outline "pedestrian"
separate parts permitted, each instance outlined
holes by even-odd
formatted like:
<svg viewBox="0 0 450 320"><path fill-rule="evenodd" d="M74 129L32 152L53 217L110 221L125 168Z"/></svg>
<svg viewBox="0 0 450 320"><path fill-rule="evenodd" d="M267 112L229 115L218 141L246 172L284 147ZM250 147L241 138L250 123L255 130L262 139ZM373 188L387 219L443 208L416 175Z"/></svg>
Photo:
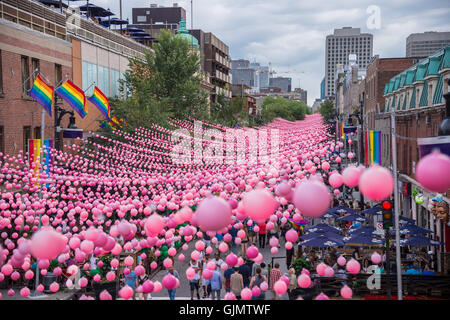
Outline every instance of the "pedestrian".
<svg viewBox="0 0 450 320"><path fill-rule="evenodd" d="M262 261L260 265L261 271L261 275L266 277L267 280L269 275L267 268L266 270L265 266L266 268L266 264L263 262Z"/></svg>
<svg viewBox="0 0 450 320"><path fill-rule="evenodd" d="M125 284L133 289L133 295L132 297L134 301L135 299L135 292L137 285L138 281L138 277L134 271L132 271L127 274L124 274L125 280Z"/></svg>
<svg viewBox="0 0 450 320"><path fill-rule="evenodd" d="M223 262L225 262L221 259L220 254L220 252L217 252L215 255L214 259L212 259L213 262L220 267Z"/></svg>
<svg viewBox="0 0 450 320"><path fill-rule="evenodd" d="M293 260L295 252L294 246L293 245L291 249L287 249L286 247L286 268L289 269L293 262Z"/></svg>
<svg viewBox="0 0 450 320"><path fill-rule="evenodd" d="M190 267L195 270L195 274L193 279L189 281L190 288L191 300L193 300L194 293L196 290L197 295L197 299L200 300L199 290L199 286L200 276L202 270L200 262L196 260L192 259L191 259L190 263Z"/></svg>
<svg viewBox="0 0 450 320"><path fill-rule="evenodd" d="M248 287L250 283L251 274L251 270L247 263L249 262L247 261L249 260L245 259L245 263L240 266L239 269L238 269L243 278L243 283L244 287Z"/></svg>
<svg viewBox="0 0 450 320"><path fill-rule="evenodd" d="M277 299L277 295L274 290L274 284L281 278L282 274L280 269L279 268L279 263L275 263L275 264L274 268L270 271L270 289L272 293L272 298L273 300Z"/></svg>
<svg viewBox="0 0 450 320"><path fill-rule="evenodd" d="M297 288L297 279L294 268L290 268L288 272L289 274L289 279L288 294L289 300L293 300L293 290Z"/></svg>
<svg viewBox="0 0 450 320"><path fill-rule="evenodd" d="M238 230L233 225L229 232L229 233L232 237L231 244L229 244L231 251L235 254L237 254L237 246L235 242L235 238L236 240Z"/></svg>
<svg viewBox="0 0 450 320"><path fill-rule="evenodd" d="M234 272L234 269L230 267L226 270L225 271L223 277L223 286L224 288L227 293L230 292L231 288L230 290L231 285L230 282L231 276Z"/></svg>
<svg viewBox="0 0 450 320"><path fill-rule="evenodd" d="M256 275L256 270L259 266L260 268L260 263L254 262L252 266L252 270L251 275L252 277Z"/></svg>
<svg viewBox="0 0 450 320"><path fill-rule="evenodd" d="M266 239L266 235L267 231L266 228L266 224L264 221L263 223L258 225L259 227L259 247L261 248L265 248Z"/></svg>
<svg viewBox="0 0 450 320"><path fill-rule="evenodd" d="M166 275L170 274L174 276L178 279L179 279L179 275L177 271L175 270L173 266L171 267L170 267L166 274ZM175 300L175 296L176 290L175 288L173 289L168 289L168 292L170 300Z"/></svg>
<svg viewBox="0 0 450 320"><path fill-rule="evenodd" d="M261 272L262 271L260 267L257 267L255 276L252 277L250 284L250 289L254 289L252 288L256 286L259 288L263 282L267 282L267 277L262 275ZM261 290L261 292L259 296L255 297L253 295L252 300L265 300L265 291Z"/></svg>
<svg viewBox="0 0 450 320"><path fill-rule="evenodd" d="M203 298L205 299L209 294L207 290L207 278L206 280L203 276L203 270L206 270L207 266L207 262L208 263L210 259L210 255L207 253L206 252L202 263L202 273L201 282L201 286L203 289Z"/></svg>
<svg viewBox="0 0 450 320"><path fill-rule="evenodd" d="M213 275L212 278L208 280L209 284L211 287L211 298L214 300L220 300L220 293L222 286L222 277L220 271L218 271L218 266L216 263L216 267L213 271Z"/></svg>
<svg viewBox="0 0 450 320"><path fill-rule="evenodd" d="M279 227L276 221L272 223L274 224L274 226L269 232L269 239L267 240L268 242L270 238L275 237L278 239L280 238L279 235ZM278 248L280 248L280 242L278 245Z"/></svg>
<svg viewBox="0 0 450 320"><path fill-rule="evenodd" d="M244 256L246 255L246 251L248 247L248 243L249 239L248 235L248 231L246 226L243 227L245 228L241 229L245 232L245 235L243 239L242 237L241 244L241 255Z"/></svg>
<svg viewBox="0 0 450 320"><path fill-rule="evenodd" d="M139 285L142 286L149 278L146 272L145 273L139 276L138 279ZM141 292L140 294L139 292L139 299L142 300L147 300L148 296L148 294L146 293ZM142 265L142 260L139 260L139 265Z"/></svg>
<svg viewBox="0 0 450 320"><path fill-rule="evenodd" d="M249 226L248 227L248 235L250 244L252 244L252 245L256 243L256 232L254 231L254 227L256 224L255 222L251 222L253 223Z"/></svg>
<svg viewBox="0 0 450 320"><path fill-rule="evenodd" d="M239 272L239 268L235 267L234 268L234 273L231 275L230 280L230 285L231 291L236 297L239 301L241 298L241 292L244 287L243 281L243 277L242 276Z"/></svg>

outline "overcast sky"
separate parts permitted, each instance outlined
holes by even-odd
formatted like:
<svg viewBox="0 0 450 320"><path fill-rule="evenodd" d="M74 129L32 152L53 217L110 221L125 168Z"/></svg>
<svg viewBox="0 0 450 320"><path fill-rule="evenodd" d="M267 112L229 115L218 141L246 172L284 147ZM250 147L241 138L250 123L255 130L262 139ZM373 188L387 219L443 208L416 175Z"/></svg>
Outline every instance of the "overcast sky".
<svg viewBox="0 0 450 320"><path fill-rule="evenodd" d="M347 0L205 0L193 0L194 8L194 29L199 28L206 32L212 32L229 46L232 59L244 58L264 64L272 63L272 68L281 76L289 76L293 78L293 88L300 86L308 91L308 104L312 105L315 98L320 98L320 83L324 76L325 44L325 36L333 33L333 29L348 26L361 28L361 32L371 32L374 36L374 55L378 53L382 57L405 57L406 38L409 34L427 31L450 31L450 6L448 0L385 0L381 1ZM149 7L150 3L167 6L172 6L174 2L186 9L189 29L191 18L190 0L177 1L167 0L123 0L123 16L131 18L132 7ZM368 27L367 22L372 15L366 11L372 5L378 6L380 13L380 29ZM119 16L119 0L90 0L91 3L108 8Z"/></svg>

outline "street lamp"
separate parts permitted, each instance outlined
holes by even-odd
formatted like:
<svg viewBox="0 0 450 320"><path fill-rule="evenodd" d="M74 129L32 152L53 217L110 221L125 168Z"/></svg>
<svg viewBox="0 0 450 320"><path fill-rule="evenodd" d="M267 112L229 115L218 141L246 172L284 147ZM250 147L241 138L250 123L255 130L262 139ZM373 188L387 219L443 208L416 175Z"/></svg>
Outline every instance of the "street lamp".
<svg viewBox="0 0 450 320"><path fill-rule="evenodd" d="M63 131L63 138L68 138L72 139L82 137L83 131L82 129L78 129L75 122L75 117L73 109L70 111L66 110L59 106L60 104L59 100L57 95L55 95L55 112L54 125L55 147L56 150L60 150L60 132ZM68 129L62 129L60 127L62 119L66 114L70 114Z"/></svg>

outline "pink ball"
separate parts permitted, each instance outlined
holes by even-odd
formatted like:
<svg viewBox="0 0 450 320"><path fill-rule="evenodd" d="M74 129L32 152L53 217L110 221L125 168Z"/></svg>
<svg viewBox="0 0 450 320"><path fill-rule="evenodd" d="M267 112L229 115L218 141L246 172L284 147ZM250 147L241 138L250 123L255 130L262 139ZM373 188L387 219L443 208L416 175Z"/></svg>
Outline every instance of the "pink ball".
<svg viewBox="0 0 450 320"><path fill-rule="evenodd" d="M28 297L30 293L30 289L27 287L25 287L20 290L20 295L23 297Z"/></svg>
<svg viewBox="0 0 450 320"><path fill-rule="evenodd" d="M276 208L276 204L274 199L271 193L266 190L253 190L245 195L243 201L244 208L246 213L250 218L258 223L261 223L267 220Z"/></svg>
<svg viewBox="0 0 450 320"><path fill-rule="evenodd" d="M260 288L262 291L267 291L269 288L268 283L265 281L261 283Z"/></svg>
<svg viewBox="0 0 450 320"><path fill-rule="evenodd" d="M352 293L353 295L352 289L350 288L346 285L345 285L341 288L340 292L341 296L346 299L348 299L352 298Z"/></svg>
<svg viewBox="0 0 450 320"><path fill-rule="evenodd" d="M157 268L157 264L154 260L150 265L151 269L156 269Z"/></svg>
<svg viewBox="0 0 450 320"><path fill-rule="evenodd" d="M310 286L311 282L311 280L309 276L305 274L301 274L298 278L297 281L298 285L302 288L308 288Z"/></svg>
<svg viewBox="0 0 450 320"><path fill-rule="evenodd" d="M323 293L321 293L313 300L330 300L328 296Z"/></svg>
<svg viewBox="0 0 450 320"><path fill-rule="evenodd" d="M297 241L298 239L298 232L293 229L291 229L287 231L285 235L286 240L293 243Z"/></svg>
<svg viewBox="0 0 450 320"><path fill-rule="evenodd" d="M67 238L61 234L48 227L44 227L34 234L31 240L30 245L30 251L33 256L38 259L45 259L52 260L56 258L64 249L67 243ZM47 245L52 242L51 246Z"/></svg>
<svg viewBox="0 0 450 320"><path fill-rule="evenodd" d="M252 291L248 288L243 288L241 291L241 299L244 300L250 300L252 297Z"/></svg>
<svg viewBox="0 0 450 320"><path fill-rule="evenodd" d="M323 162L322 165L322 169L327 171L328 170L330 169L330 164L327 162Z"/></svg>
<svg viewBox="0 0 450 320"><path fill-rule="evenodd" d="M114 271L109 271L106 275L106 279L109 281L114 281L114 280L116 276Z"/></svg>
<svg viewBox="0 0 450 320"><path fill-rule="evenodd" d="M359 272L361 267L359 262L354 259L352 259L348 262L347 263L346 268L349 273L355 274Z"/></svg>
<svg viewBox="0 0 450 320"><path fill-rule="evenodd" d="M213 275L213 272L209 269L204 269L202 273L203 278L207 280L211 279Z"/></svg>
<svg viewBox="0 0 450 320"><path fill-rule="evenodd" d="M194 260L198 260L200 257L200 252L196 250L194 250L191 254L191 258Z"/></svg>
<svg viewBox="0 0 450 320"><path fill-rule="evenodd" d="M253 259L257 257L259 252L257 248L253 245L249 247L248 248L246 252L247 256L249 259Z"/></svg>
<svg viewBox="0 0 450 320"><path fill-rule="evenodd" d="M285 248L288 250L292 249L293 245L291 242L286 242L285 244Z"/></svg>
<svg viewBox="0 0 450 320"><path fill-rule="evenodd" d="M118 293L120 297L126 300L130 299L133 296L134 292L132 288L127 285L120 289Z"/></svg>
<svg viewBox="0 0 450 320"><path fill-rule="evenodd" d="M95 244L91 241L87 240L83 240L80 245L80 248L84 253L89 254L93 251L94 245Z"/></svg>
<svg viewBox="0 0 450 320"><path fill-rule="evenodd" d="M164 259L163 263L164 267L169 268L171 268L173 264L172 260L168 257L165 259Z"/></svg>
<svg viewBox="0 0 450 320"><path fill-rule="evenodd" d="M270 246L274 247L278 246L279 241L276 237L272 237L269 241Z"/></svg>
<svg viewBox="0 0 450 320"><path fill-rule="evenodd" d="M155 281L157 282L154 282L154 288L153 292L157 292L156 293L161 291L162 289L162 285L159 281Z"/></svg>
<svg viewBox="0 0 450 320"><path fill-rule="evenodd" d="M225 262L226 262L228 266L233 267L238 263L238 259L236 255L232 253L231 253L226 257Z"/></svg>
<svg viewBox="0 0 450 320"><path fill-rule="evenodd" d="M333 277L334 273L333 267L332 269L330 266L327 266L325 270L324 275L327 277Z"/></svg>
<svg viewBox="0 0 450 320"><path fill-rule="evenodd" d="M154 289L154 285L152 281L148 280L144 282L142 286L142 289L144 293L151 293Z"/></svg>
<svg viewBox="0 0 450 320"><path fill-rule="evenodd" d="M251 291L253 297L258 297L261 293L261 291L259 287L258 286L254 286Z"/></svg>
<svg viewBox="0 0 450 320"><path fill-rule="evenodd" d="M274 285L274 290L277 294L281 295L285 293L287 291L287 287L286 283L282 280L278 280Z"/></svg>
<svg viewBox="0 0 450 320"><path fill-rule="evenodd" d="M337 258L337 263L341 266L343 266L347 263L345 257L341 256L339 256L338 260Z"/></svg>
<svg viewBox="0 0 450 320"><path fill-rule="evenodd" d="M222 242L223 243L220 243L219 247L219 251L223 253L227 252L228 250L228 245L226 243Z"/></svg>
<svg viewBox="0 0 450 320"><path fill-rule="evenodd" d="M174 289L176 286L176 277L170 274L168 274L163 278L162 283L162 285L167 289Z"/></svg>
<svg viewBox="0 0 450 320"><path fill-rule="evenodd" d="M152 214L152 215L148 217L144 226L147 236L151 237L155 237L159 235L160 232L164 229L165 225L164 220L160 215L156 214Z"/></svg>
<svg viewBox="0 0 450 320"><path fill-rule="evenodd" d="M178 261L184 261L185 259L185 258L184 254L180 254L178 257Z"/></svg>
<svg viewBox="0 0 450 320"><path fill-rule="evenodd" d="M450 188L450 157L437 151L435 151L420 159L416 167L416 175L417 181L421 183L423 187L431 191L436 192L443 193Z"/></svg>
<svg viewBox="0 0 450 320"><path fill-rule="evenodd" d="M337 188L338 188L343 184L343 180L342 176L338 173L333 173L329 178L329 183L332 187Z"/></svg>
<svg viewBox="0 0 450 320"><path fill-rule="evenodd" d="M206 231L219 231L226 227L230 224L232 215L231 208L229 203L223 199L218 197L210 197L203 200L199 204L195 214L198 224L201 230Z"/></svg>
<svg viewBox="0 0 450 320"><path fill-rule="evenodd" d="M373 264L377 265L381 262L382 258L381 255L376 252L374 252L371 256L371 260Z"/></svg>
<svg viewBox="0 0 450 320"><path fill-rule="evenodd" d="M189 280L193 280L195 276L195 272L196 273L194 269L191 267L189 267L186 271L186 276L188 279Z"/></svg>
<svg viewBox="0 0 450 320"><path fill-rule="evenodd" d="M330 205L331 195L327 187L322 183L315 181L305 181L298 186L295 190L294 195L293 202L296 208L299 209L304 216L313 218L317 218L321 216L326 212Z"/></svg>
<svg viewBox="0 0 450 320"><path fill-rule="evenodd" d="M316 268L316 272L321 276L324 276L325 275L325 271L327 267L328 266L324 263L319 263Z"/></svg>
<svg viewBox="0 0 450 320"><path fill-rule="evenodd" d="M348 186L349 187L354 187L358 185L360 177L360 171L353 165L348 166L350 167L345 168L342 175L344 184Z"/></svg>
<svg viewBox="0 0 450 320"><path fill-rule="evenodd" d="M100 300L112 300L112 297L107 290L103 290L100 294L99 296Z"/></svg>
<svg viewBox="0 0 450 320"><path fill-rule="evenodd" d="M362 194L367 198L374 201L379 201L383 200L387 198L392 194L394 187L394 180L392 174L385 168L377 165L373 165L362 174L359 183L359 188Z"/></svg>
<svg viewBox="0 0 450 320"><path fill-rule="evenodd" d="M224 300L236 300L236 296L231 292L229 292L225 294Z"/></svg>
<svg viewBox="0 0 450 320"><path fill-rule="evenodd" d="M124 263L127 266L132 266L134 262L134 261L133 257L129 256L127 256L126 258L125 256Z"/></svg>
<svg viewBox="0 0 450 320"><path fill-rule="evenodd" d="M49 287L50 291L54 293L58 291L60 286L59 285L57 282L52 282L54 283L51 283Z"/></svg>
<svg viewBox="0 0 450 320"><path fill-rule="evenodd" d="M112 259L110 263L111 267L116 268L117 268L119 264L119 260L115 258L113 259Z"/></svg>
<svg viewBox="0 0 450 320"><path fill-rule="evenodd" d="M277 247L272 247L271 250L270 249L272 255L273 255L277 254L279 250L278 249Z"/></svg>
<svg viewBox="0 0 450 320"><path fill-rule="evenodd" d="M144 266L140 265L136 266L136 267L134 271L138 277L139 276L140 276L145 274L145 270Z"/></svg>

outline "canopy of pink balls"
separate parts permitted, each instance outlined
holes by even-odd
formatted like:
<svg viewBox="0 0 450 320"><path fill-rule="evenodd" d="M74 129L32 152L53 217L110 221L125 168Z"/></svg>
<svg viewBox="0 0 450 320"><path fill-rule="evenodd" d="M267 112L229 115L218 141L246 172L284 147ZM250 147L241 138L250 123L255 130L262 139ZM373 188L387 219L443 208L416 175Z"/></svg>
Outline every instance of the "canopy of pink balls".
<svg viewBox="0 0 450 320"><path fill-rule="evenodd" d="M101 255L109 253L117 257L123 250L138 251L144 248L154 248L157 257L161 246L168 245L170 257L177 254L173 244L183 238L188 243L205 232L213 237L213 243L217 243L216 233L224 234L223 242L219 244L219 250L227 254L231 236L227 231L234 225L238 230L243 228L243 220L247 218L258 223L267 222L267 230L273 228L273 222L280 218L283 225L289 217L296 221L323 216L332 201L331 191L344 183L350 187L358 186L367 197L374 200L386 199L392 192L392 177L386 169L376 166L369 168L349 166L342 172L330 171L330 166L341 160L334 152L344 145L340 142L334 144L320 115L310 115L303 121L291 122L279 119L260 129L279 129L279 153L272 163L218 165L198 164L177 165L173 163L170 156L173 145L170 130L156 125L149 129L140 128L131 133L115 130L113 138L94 133L93 139L81 140L66 148L67 152L46 149L53 159L48 176L44 173L37 177L34 173L35 167L27 162L28 154L21 152L16 156L5 155L0 163L0 234L3 245L0 249L0 282L7 276L16 282L20 276L17 270L24 270L27 280L35 277L30 268L32 256L37 259L41 274L46 274L49 261L56 258L61 263L67 260L71 252L78 263L88 262L90 254ZM180 285L170 277L161 283L149 281L139 288L146 293ZM188 117L184 120L170 119L171 126L194 133L194 120ZM248 258L258 261L264 259L254 246L247 251ZM225 267L243 263L242 259L228 253ZM203 123L203 129L231 130L222 126ZM119 293L126 300L131 296L130 287L123 287ZM280 294L286 291L287 286L280 282L274 288ZM203 147L210 147L219 141L201 140ZM203 247L199 245L190 257L197 259ZM305 286L309 283L303 274L299 277L299 286ZM117 278L113 270L105 276L109 282ZM232 129L237 136L250 128ZM75 265L66 270L72 275L78 271ZM25 287L19 294L26 297L30 292ZM79 285L86 286L88 279L81 277ZM55 282L49 289L54 292L60 289ZM106 291L99 298L107 300L111 298ZM244 292L243 297L251 297L256 291ZM243 236L241 229L238 233L237 244ZM117 267L118 260L114 258L110 265ZM343 296L352 296L346 287ZM74 283L69 279L66 284L70 288ZM192 272L188 269L185 276L192 277ZM276 249L277 243L271 240L271 246ZM229 142L223 141L223 151ZM176 229L182 222L188 225ZM198 204L195 213L190 209ZM133 261L125 261L129 268ZM137 266L135 272L143 273ZM182 249L187 250L188 246L183 244ZM166 267L172 262L164 261ZM99 275L94 281L102 280ZM61 274L57 267L54 272ZM292 236L293 243L298 239Z"/></svg>

